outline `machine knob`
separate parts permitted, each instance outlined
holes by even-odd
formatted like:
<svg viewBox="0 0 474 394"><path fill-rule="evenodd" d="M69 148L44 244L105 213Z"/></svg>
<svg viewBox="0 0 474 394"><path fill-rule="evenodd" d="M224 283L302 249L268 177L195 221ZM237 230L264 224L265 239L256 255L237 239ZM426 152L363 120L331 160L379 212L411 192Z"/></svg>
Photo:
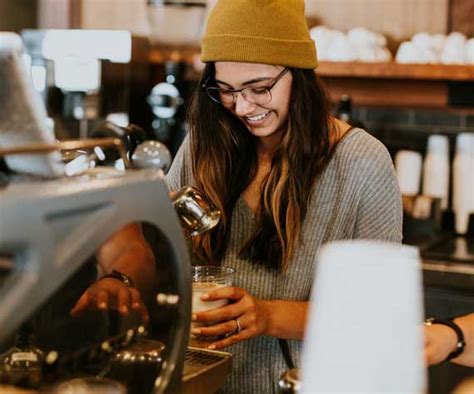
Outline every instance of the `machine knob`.
<svg viewBox="0 0 474 394"><path fill-rule="evenodd" d="M123 127L109 121L104 121L97 125L97 127L91 133L90 138L118 138L122 140L125 146L129 160L138 146L150 137L143 129L138 126L131 124L127 126ZM120 158L120 153L114 148L110 149L104 149L105 160L114 162Z"/></svg>
<svg viewBox="0 0 474 394"><path fill-rule="evenodd" d="M143 142L137 146L132 156L132 162L135 167L142 168L150 168L161 169L166 173L170 166L172 161L171 155L167 147L162 143L152 140Z"/></svg>

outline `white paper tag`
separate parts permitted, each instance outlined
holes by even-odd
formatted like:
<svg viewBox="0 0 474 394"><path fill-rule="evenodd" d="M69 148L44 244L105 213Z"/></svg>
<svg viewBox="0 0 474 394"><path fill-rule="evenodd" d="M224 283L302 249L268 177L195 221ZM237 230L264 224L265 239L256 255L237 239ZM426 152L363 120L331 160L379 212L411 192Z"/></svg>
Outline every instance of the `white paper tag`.
<svg viewBox="0 0 474 394"><path fill-rule="evenodd" d="M22 361L38 362L38 357L35 353L31 352L20 352L12 354L11 358L13 362Z"/></svg>

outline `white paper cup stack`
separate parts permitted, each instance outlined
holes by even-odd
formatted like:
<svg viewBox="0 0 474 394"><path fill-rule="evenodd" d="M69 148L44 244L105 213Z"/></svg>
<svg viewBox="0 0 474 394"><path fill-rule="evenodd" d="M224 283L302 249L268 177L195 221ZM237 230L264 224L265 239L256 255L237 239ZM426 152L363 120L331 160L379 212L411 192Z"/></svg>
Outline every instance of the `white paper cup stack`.
<svg viewBox="0 0 474 394"><path fill-rule="evenodd" d="M456 145L456 151L453 163L453 194L452 198L453 206L453 210L455 213L455 226L457 234L466 234L469 226L469 216L474 213L474 133L461 133L457 136Z"/></svg>
<svg viewBox="0 0 474 394"><path fill-rule="evenodd" d="M419 152L406 150L399 150L395 156L395 165L396 173L402 194L411 196L418 195L420 190L420 186L422 165L422 156Z"/></svg>
<svg viewBox="0 0 474 394"><path fill-rule="evenodd" d="M422 191L424 195L441 198L441 206L444 211L448 206L449 182L450 175L449 154L449 142L447 137L442 135L431 135L428 139L427 154L426 154L423 166L423 184Z"/></svg>

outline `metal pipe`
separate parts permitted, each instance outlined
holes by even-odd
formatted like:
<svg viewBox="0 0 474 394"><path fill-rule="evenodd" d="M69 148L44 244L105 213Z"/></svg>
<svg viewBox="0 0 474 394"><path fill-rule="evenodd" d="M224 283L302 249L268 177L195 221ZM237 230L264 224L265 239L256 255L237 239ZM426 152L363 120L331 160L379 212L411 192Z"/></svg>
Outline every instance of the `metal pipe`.
<svg viewBox="0 0 474 394"><path fill-rule="evenodd" d="M0 148L0 157L9 155L28 154L39 154L57 151L67 151L85 149L92 149L96 147L115 147L118 151L126 167L130 165L123 142L118 138L99 138L95 139L71 140L48 144L46 143L37 143L25 144L20 146L8 148Z"/></svg>

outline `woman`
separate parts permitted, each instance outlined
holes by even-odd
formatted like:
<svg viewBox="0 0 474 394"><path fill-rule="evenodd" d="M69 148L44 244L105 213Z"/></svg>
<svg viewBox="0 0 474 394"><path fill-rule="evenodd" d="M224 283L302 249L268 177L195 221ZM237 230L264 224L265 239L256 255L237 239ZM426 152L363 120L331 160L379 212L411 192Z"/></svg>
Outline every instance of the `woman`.
<svg viewBox="0 0 474 394"><path fill-rule="evenodd" d="M234 354L233 368L225 388L226 392L270 392L274 390L279 375L286 367L276 338L287 338L292 358L297 361L300 353L317 251L324 242L340 239L367 238L401 242L401 198L390 158L384 146L361 129L355 129L329 116L327 100L313 70L317 65L315 46L309 35L302 0L219 0L210 16L202 46L202 58L206 66L189 110L189 136L182 145L167 176L167 184L172 192L188 184L199 187L222 212L221 222L215 229L193 241L195 264L222 264L236 269L235 287L221 288L203 296L203 300L229 299L230 303L222 308L194 314L192 320L210 324L192 331L195 335L204 337L220 335L224 338L209 345L210 349L227 349Z"/></svg>
<svg viewBox="0 0 474 394"><path fill-rule="evenodd" d="M305 326L309 298L318 250L323 243L334 240L364 238L400 242L402 223L401 197L390 157L383 145L364 131L330 117L326 97L313 69L317 66L315 45L310 37L304 14L304 0L219 0L210 15L202 47L202 60L207 63L189 110L189 134L180 149L166 178L171 193L186 185L194 185L201 189L222 212L221 223L210 232L193 241L195 263L227 265L236 269L235 287L221 288L203 296L203 300L229 299L231 303L221 308L195 314L192 320L209 324L192 332L204 338L218 335L224 338L211 344L210 349L226 349L234 354L233 367L225 387L226 392L266 393L274 391L279 375L287 368L277 338L288 339L289 352L295 362L299 358ZM125 287L118 276L97 282L75 309L80 312L92 304L105 285L111 298ZM120 271L133 277L136 271L123 264ZM122 310L120 299L117 307Z"/></svg>

